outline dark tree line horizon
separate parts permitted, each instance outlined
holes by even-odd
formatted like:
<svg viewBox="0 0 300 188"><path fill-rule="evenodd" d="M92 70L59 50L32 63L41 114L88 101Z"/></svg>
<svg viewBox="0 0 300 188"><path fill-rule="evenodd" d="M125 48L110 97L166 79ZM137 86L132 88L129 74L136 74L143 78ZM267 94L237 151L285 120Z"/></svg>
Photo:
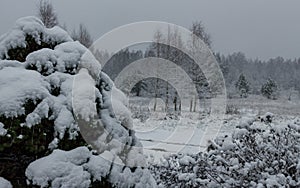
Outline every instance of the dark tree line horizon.
<svg viewBox="0 0 300 188"><path fill-rule="evenodd" d="M288 59L279 56L266 60L262 60L255 58L249 58L242 52L235 52L225 55L220 52L213 52L224 76L229 98L240 96L239 91L235 85L241 75L243 75L248 83L247 94L262 95L261 88L269 79L273 80L278 86L278 92L282 96L286 96L290 99L292 95L296 95L300 98L300 58ZM164 40L166 44L188 45L183 43L180 34L176 30L172 31L165 36L158 30L153 37L155 42L151 44L147 44L146 50L132 50L131 47L126 48L113 55L109 61L109 65L104 66L104 71L113 79L127 65L136 60L149 57L157 57L167 59L182 67L190 76L197 88L200 97L210 97L210 93L206 78L199 68L189 57L178 50L174 49L168 45L160 44ZM139 96L151 93L151 86L155 85L164 90L168 89L168 92L155 90L155 97L161 97L167 94L171 95L176 93L172 87L166 83L156 79L155 82L148 79L142 83L137 83L133 90L134 93ZM38 6L38 17L42 20L46 27L59 26L58 16L50 0L41 0ZM212 49L213 42L212 38L201 21L193 21L189 29L194 35L202 39L209 48ZM88 30L83 23L79 23L78 29L74 29L71 33L72 38L78 41L88 48L94 42ZM106 52L97 50L93 52L96 58L100 61L106 60L111 55ZM67 30L66 23L61 27ZM193 45L193 36L192 41L189 45Z"/></svg>
<svg viewBox="0 0 300 188"><path fill-rule="evenodd" d="M292 94L300 95L300 57L296 59L285 59L282 57L271 58L268 60L263 60L248 58L246 56L243 52L236 52L226 55L225 55L218 52L214 54L223 74L225 81L229 97L238 97L238 91L235 85L241 75L244 75L248 83L249 81L249 94L261 95L261 88L263 84L267 82L268 78L274 80L277 84L279 89L285 97ZM121 70L132 62L143 58L152 57L156 57L155 53L149 49L144 51L140 50L132 50L129 48L125 48L114 55L103 68L106 73L110 75L113 80ZM182 56L181 63L176 60L172 60L177 64L181 65L188 73L195 66L187 56ZM198 70L196 73L202 82L202 85L205 85L205 78L202 72ZM100 55L96 53L96 58L102 59L103 54ZM145 90L145 85L143 85L142 90ZM139 91L139 95L143 94L143 92ZM194 76L195 83L197 78ZM138 90L134 88L133 92ZM139 86L140 82L136 85Z"/></svg>

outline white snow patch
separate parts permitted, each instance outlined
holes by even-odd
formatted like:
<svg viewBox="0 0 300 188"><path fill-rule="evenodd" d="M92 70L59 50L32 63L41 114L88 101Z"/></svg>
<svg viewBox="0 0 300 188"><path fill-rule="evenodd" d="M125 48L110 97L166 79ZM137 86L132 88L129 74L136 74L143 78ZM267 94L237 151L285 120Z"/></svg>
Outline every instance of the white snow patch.
<svg viewBox="0 0 300 188"><path fill-rule="evenodd" d="M25 174L29 180L31 180L33 185L37 185L43 187L51 186L52 187L75 187L73 186L82 187L89 187L90 183L90 174L84 170L82 166L77 166L87 161L90 156L89 150L85 147L80 147L68 152L60 150L54 150L53 153L46 157L37 160L31 163L26 170ZM49 181L51 183L49 186Z"/></svg>
<svg viewBox="0 0 300 188"><path fill-rule="evenodd" d="M26 100L31 99L34 101L37 99L41 99L46 97L50 95L48 89L50 86L37 71L27 70L20 68L7 67L0 70L0 106L1 106L0 110L0 114L4 114L7 117L16 117L25 113L25 109L22 107Z"/></svg>
<svg viewBox="0 0 300 188"><path fill-rule="evenodd" d="M87 70L87 69L82 68L79 72L75 77L73 91L73 108L76 115L83 119L88 122L89 121L97 116L97 113L95 99L95 93L96 89L95 86L95 82L89 74Z"/></svg>
<svg viewBox="0 0 300 188"><path fill-rule="evenodd" d="M139 166L133 173L127 166L123 171L123 165L119 165L114 163L116 159L113 154L107 151L100 155L92 155L90 151L85 147L79 147L70 151L55 150L50 155L32 162L26 169L26 175L33 185L37 185L43 187L51 186L52 187L89 187L91 183L91 178L93 177L92 181L101 181L102 178L106 178L108 177L111 183L119 187L155 187L155 182L152 176L148 170L142 169Z"/></svg>
<svg viewBox="0 0 300 188"><path fill-rule="evenodd" d="M7 134L7 130L4 128L4 124L0 122L0 136L5 136Z"/></svg>
<svg viewBox="0 0 300 188"><path fill-rule="evenodd" d="M12 186L10 182L2 177L0 177L0 187L3 188L12 188Z"/></svg>
<svg viewBox="0 0 300 188"><path fill-rule="evenodd" d="M190 165L191 163L191 165L195 164L196 161L194 161L196 160L191 157L186 155L184 156L180 159L179 158L179 163L182 165Z"/></svg>

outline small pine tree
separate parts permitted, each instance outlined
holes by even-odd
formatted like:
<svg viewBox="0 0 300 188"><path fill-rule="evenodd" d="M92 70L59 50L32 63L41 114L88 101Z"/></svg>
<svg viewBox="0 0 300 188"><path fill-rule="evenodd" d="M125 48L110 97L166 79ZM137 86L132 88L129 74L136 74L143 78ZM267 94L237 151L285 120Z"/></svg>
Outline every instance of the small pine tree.
<svg viewBox="0 0 300 188"><path fill-rule="evenodd" d="M277 97L277 95L278 87L276 82L270 78L269 78L266 83L262 85L261 91L262 95L268 98L269 99L273 99L274 101Z"/></svg>
<svg viewBox="0 0 300 188"><path fill-rule="evenodd" d="M239 77L239 78L235 85L238 91L241 98L247 98L250 90L250 85L248 81L247 81L245 76L243 75L245 74L241 74Z"/></svg>

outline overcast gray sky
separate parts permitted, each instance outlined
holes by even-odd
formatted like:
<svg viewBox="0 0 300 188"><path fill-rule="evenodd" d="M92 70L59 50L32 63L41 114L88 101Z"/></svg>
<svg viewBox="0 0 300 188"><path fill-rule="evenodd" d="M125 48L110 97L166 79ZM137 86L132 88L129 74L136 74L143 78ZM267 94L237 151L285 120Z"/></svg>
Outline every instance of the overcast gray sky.
<svg viewBox="0 0 300 188"><path fill-rule="evenodd" d="M66 23L70 31L81 22L87 26L94 39L98 38L105 33L116 27L126 24L138 21L165 21L189 28L192 22L197 20L201 20L212 37L213 41L213 49L225 54L240 51L244 52L248 57L264 59L279 56L290 58L300 57L300 0L186 0L154 0L150 1L142 0L111 0L107 1L97 0L52 0L61 24ZM1 0L0 5L0 22L1 20L0 34L7 32L13 25L16 19L23 16L36 15L36 8L39 0Z"/></svg>

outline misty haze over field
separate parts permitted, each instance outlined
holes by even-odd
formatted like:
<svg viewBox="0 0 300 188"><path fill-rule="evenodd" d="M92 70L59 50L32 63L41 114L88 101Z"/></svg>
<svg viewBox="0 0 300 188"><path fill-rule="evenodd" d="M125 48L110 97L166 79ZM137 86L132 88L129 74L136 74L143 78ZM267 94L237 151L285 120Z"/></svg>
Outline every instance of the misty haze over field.
<svg viewBox="0 0 300 188"><path fill-rule="evenodd" d="M66 0L62 1L56 0L52 0L55 10L59 16L59 20L61 24L66 23L70 30L81 22L85 24L95 40L105 33L116 27L138 21L164 21L172 23L188 28L192 21L201 20L212 37L213 41L213 48L217 51L226 54L241 51L245 53L247 57L258 58L264 60L281 56L285 58L297 58L299 53L300 43L300 39L299 35L300 31L299 21L300 13L298 9L300 2L296 0L280 1L282 0L267 0L263 1L257 0L248 1L230 0L225 1L211 0L193 0L188 2L177 0L155 1L145 1L135 0L127 2L111 1L96 1ZM38 0L30 0L26 1L16 0L1 0L0 16L6 19L1 19L1 23L0 34L5 33L15 20L23 16L36 15L35 11L38 4Z"/></svg>

